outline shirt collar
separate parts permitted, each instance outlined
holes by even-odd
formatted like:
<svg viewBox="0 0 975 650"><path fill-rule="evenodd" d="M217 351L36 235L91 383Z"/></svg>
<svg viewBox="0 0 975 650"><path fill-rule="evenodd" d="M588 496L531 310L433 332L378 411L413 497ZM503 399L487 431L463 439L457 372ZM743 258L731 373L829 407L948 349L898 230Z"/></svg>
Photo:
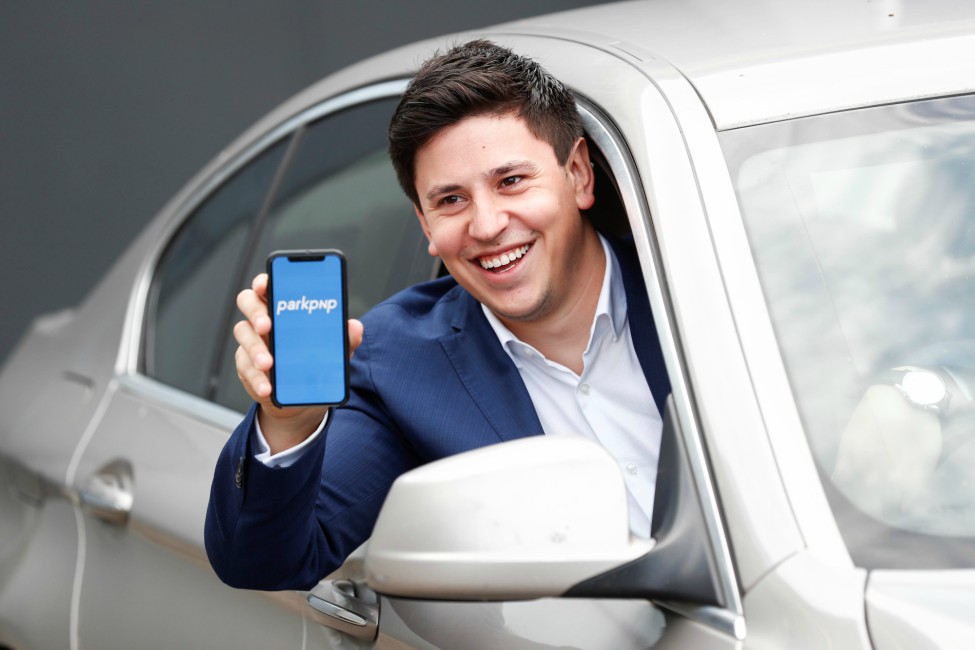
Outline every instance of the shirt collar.
<svg viewBox="0 0 975 650"><path fill-rule="evenodd" d="M590 332L590 348L597 323L601 317L608 318L617 339L622 333L625 324L627 307L625 292L618 263L612 250L603 236L599 234L599 239L604 251L606 266L592 326ZM481 309L502 345L517 367L522 367L516 352L518 348L532 347L519 340L485 305L481 304Z"/></svg>

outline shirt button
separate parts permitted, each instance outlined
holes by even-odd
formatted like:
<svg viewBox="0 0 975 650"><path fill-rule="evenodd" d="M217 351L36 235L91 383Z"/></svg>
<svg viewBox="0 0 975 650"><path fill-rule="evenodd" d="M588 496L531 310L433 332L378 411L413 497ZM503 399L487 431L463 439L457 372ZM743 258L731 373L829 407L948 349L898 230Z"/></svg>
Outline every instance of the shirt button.
<svg viewBox="0 0 975 650"><path fill-rule="evenodd" d="M636 464L632 463L630 463L626 465L626 470L629 474L634 475L638 474L637 473L637 468Z"/></svg>
<svg viewBox="0 0 975 650"><path fill-rule="evenodd" d="M579 392L584 395L589 395L590 391L590 388L588 384L583 383L579 387Z"/></svg>

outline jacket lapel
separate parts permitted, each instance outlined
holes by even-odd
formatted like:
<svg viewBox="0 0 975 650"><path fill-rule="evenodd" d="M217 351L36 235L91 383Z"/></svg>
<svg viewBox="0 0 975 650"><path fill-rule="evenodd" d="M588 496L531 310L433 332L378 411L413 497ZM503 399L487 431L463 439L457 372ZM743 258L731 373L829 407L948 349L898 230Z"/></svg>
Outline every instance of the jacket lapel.
<svg viewBox="0 0 975 650"><path fill-rule="evenodd" d="M635 351L659 412L663 416L666 400L671 392L671 388L662 353L638 259L635 249L627 242L608 237L619 264L626 294L629 325Z"/></svg>
<svg viewBox="0 0 975 650"><path fill-rule="evenodd" d="M441 339L441 344L462 383L500 440L510 440L543 433L541 425L523 380L484 316L477 301L465 291L458 301L451 325L452 330Z"/></svg>

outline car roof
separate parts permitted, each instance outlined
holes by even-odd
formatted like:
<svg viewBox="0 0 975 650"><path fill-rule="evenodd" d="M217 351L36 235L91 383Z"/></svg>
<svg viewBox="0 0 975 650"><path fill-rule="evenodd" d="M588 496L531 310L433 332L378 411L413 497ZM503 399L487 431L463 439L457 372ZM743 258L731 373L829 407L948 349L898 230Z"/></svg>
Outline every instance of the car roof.
<svg viewBox="0 0 975 650"><path fill-rule="evenodd" d="M967 92L975 88L975 6L968 0L692 0L643 0L596 7L518 22L519 29L576 30L613 39L615 47L637 57L662 59L678 70L696 89L720 129L882 103Z"/></svg>
<svg viewBox="0 0 975 650"><path fill-rule="evenodd" d="M639 0L599 5L540 16L426 40L403 46L356 63L307 88L264 118L238 140L238 145L327 97L384 79L404 79L435 51L470 38L483 37L503 42L532 35L564 40L602 49L646 70L649 77L663 65L672 67L694 87L719 130L868 106L975 91L975 6L968 0Z"/></svg>

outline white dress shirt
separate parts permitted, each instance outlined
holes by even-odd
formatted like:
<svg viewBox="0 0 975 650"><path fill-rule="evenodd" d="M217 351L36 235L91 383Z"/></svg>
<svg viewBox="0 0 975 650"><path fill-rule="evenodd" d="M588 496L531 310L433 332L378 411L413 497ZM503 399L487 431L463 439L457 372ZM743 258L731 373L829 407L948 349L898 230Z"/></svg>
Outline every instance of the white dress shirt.
<svg viewBox="0 0 975 650"><path fill-rule="evenodd" d="M581 376L562 365L547 359L533 347L517 339L492 312L482 305L486 317L517 368L527 388L545 433L582 435L600 443L618 462L628 488L631 532L638 536L649 537L662 428L662 421L633 347L628 320L625 290L615 257L606 241L601 238L607 264L587 349L583 356L584 367Z"/></svg>
<svg viewBox="0 0 975 650"><path fill-rule="evenodd" d="M582 435L598 442L618 461L628 489L631 532L638 536L649 537L662 427L662 422L633 346L630 333L624 287L615 257L605 240L601 239L606 258L606 268L588 345L583 357L584 368L581 376L560 364L550 361L534 348L516 338L491 311L482 305L485 316L517 368L527 388L545 433ZM314 433L298 446L272 455L256 419L252 448L257 460L269 466L285 467L293 463L321 432L328 416Z"/></svg>

